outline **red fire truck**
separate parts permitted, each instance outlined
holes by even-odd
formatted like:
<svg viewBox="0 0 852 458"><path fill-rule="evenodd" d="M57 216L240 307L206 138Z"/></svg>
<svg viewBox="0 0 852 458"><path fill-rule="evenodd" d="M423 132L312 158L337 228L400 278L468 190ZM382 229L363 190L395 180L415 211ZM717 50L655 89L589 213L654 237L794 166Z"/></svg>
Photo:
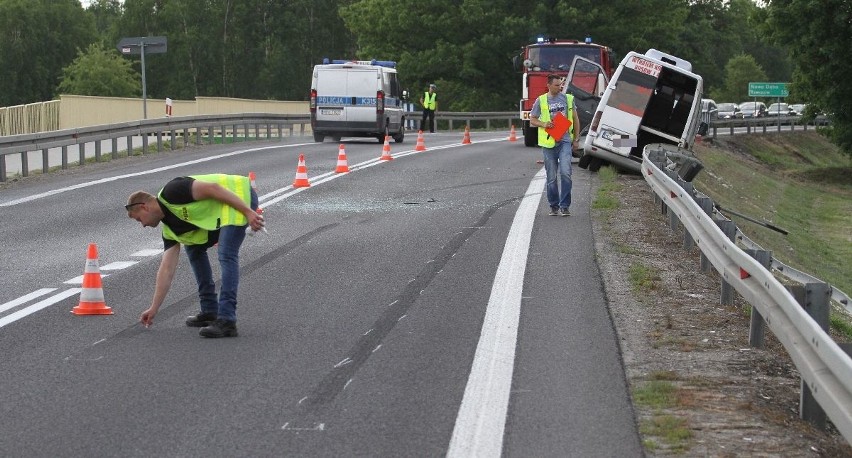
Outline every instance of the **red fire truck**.
<svg viewBox="0 0 852 458"><path fill-rule="evenodd" d="M529 115L536 98L547 91L547 76L552 73L566 77L576 56L597 64L604 72L607 79L611 77L617 65L611 48L593 43L590 37L582 41L539 37L536 42L522 47L521 53L513 58L514 69L522 74L522 97L519 105L525 146L537 146L537 127L530 126ZM575 73L567 90L574 95L577 112L583 129L587 129L597 105L600 95L595 89L600 87L597 74L589 71L587 79L581 74Z"/></svg>

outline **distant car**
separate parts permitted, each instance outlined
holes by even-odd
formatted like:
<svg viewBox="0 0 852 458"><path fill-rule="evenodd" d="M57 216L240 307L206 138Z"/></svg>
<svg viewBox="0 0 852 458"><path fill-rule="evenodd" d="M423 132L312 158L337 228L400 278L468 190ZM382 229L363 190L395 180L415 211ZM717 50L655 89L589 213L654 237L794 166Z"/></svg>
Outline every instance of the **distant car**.
<svg viewBox="0 0 852 458"><path fill-rule="evenodd" d="M751 118L762 117L766 116L766 105L762 102L744 102L739 105L739 108L744 118Z"/></svg>
<svg viewBox="0 0 852 458"><path fill-rule="evenodd" d="M804 114L807 104L791 104L789 109L793 112L791 114L796 116L800 116Z"/></svg>
<svg viewBox="0 0 852 458"><path fill-rule="evenodd" d="M710 99L701 99L701 120L705 122L709 122L718 119L718 109L716 104L714 100Z"/></svg>
<svg viewBox="0 0 852 458"><path fill-rule="evenodd" d="M738 104L732 103L720 103L717 105L718 111L718 118L730 120L731 119L742 119L743 115L739 108Z"/></svg>
<svg viewBox="0 0 852 458"><path fill-rule="evenodd" d="M792 113L788 104L786 103L773 103L767 108L766 113L767 116L790 116Z"/></svg>

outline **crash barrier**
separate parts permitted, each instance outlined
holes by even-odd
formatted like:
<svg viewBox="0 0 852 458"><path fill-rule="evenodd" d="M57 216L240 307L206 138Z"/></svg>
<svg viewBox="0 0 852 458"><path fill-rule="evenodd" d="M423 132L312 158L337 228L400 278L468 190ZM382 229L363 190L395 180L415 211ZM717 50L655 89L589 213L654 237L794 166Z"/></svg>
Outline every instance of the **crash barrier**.
<svg viewBox="0 0 852 458"><path fill-rule="evenodd" d="M735 224L717 211L711 199L695 190L693 185L681 176L683 161L673 162L668 157L677 148L670 145L654 144L645 146L641 173L661 203L661 209L669 216L671 229L684 226L684 247L698 246L701 252L701 269L708 272L711 265L722 277L721 300L722 304L732 304L734 289L752 306L750 343L753 347L762 348L764 325L770 328L789 354L802 378L800 417L820 426L824 426L826 414L845 438L852 444L852 359L828 334L828 296L844 300L848 311L848 296L841 292L832 293L832 287L810 276L799 277L805 284L787 289L769 269L781 266L780 274L788 280L796 280L790 268L771 259L771 252L760 249L752 242L747 253L736 244L738 230Z"/></svg>
<svg viewBox="0 0 852 458"><path fill-rule="evenodd" d="M151 142L156 142L158 153L164 150L164 138L168 139L170 149L175 150L181 142L185 146L193 143L199 145L206 139L207 143L243 141L253 139L281 139L287 136L304 136L306 131L310 129L310 117L306 114L247 114L209 115L161 118L90 127L69 129L48 132L0 137L0 182L6 181L8 174L7 160L11 156L18 155L20 175L27 177L32 170L29 163L33 154L33 162L39 162L41 170L46 173L53 167L69 168L69 153L76 153L76 160L71 161L83 165L88 157L101 162L105 142L113 160L123 151L132 152L136 146L141 147L141 154L147 153ZM94 150L92 154L87 149Z"/></svg>
<svg viewBox="0 0 852 458"><path fill-rule="evenodd" d="M770 117L765 117L742 119L714 120L708 123L708 135L714 138L721 132L727 131L728 135L740 134L780 132L783 131L806 131L810 129L815 129L820 126L826 126L830 124L830 119L825 116L818 116L812 120L804 121L801 116L772 116Z"/></svg>
<svg viewBox="0 0 852 458"><path fill-rule="evenodd" d="M435 115L435 121L438 126L442 121L448 124L448 130L452 131L456 126L460 129L469 128L480 128L491 129L493 120L495 125L509 129L514 125L520 125L517 111L505 112L444 112L438 111ZM422 111L415 113L418 125L422 119Z"/></svg>

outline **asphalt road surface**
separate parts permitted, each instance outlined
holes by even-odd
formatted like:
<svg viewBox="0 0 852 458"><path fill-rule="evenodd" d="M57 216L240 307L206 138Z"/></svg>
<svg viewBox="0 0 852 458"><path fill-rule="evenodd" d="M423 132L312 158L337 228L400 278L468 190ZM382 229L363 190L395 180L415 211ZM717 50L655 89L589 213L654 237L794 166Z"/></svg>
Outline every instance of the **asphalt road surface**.
<svg viewBox="0 0 852 458"><path fill-rule="evenodd" d="M460 133L426 134L427 152L414 152L414 135L404 144L391 143L394 161L378 161L382 146L373 140L343 139L350 173L337 175L338 143L255 142L192 148L186 151L119 160L31 178L0 188L2 235L0 282L0 455L5 456L598 456L642 456L618 347L594 256L590 214L594 175L575 167L572 217L547 217L539 149L506 140L508 132L474 133L471 145L462 145ZM184 253L169 295L150 329L138 325L139 314L149 306L162 249L159 229L143 228L122 209L129 193L141 189L155 192L172 177L208 173L246 174L254 170L269 233L247 237L242 249L237 338L205 339L183 321L198 310L194 279ZM88 243L97 243L105 300L114 315L80 317L69 312L77 305ZM305 155L311 188L291 188L300 152Z"/></svg>

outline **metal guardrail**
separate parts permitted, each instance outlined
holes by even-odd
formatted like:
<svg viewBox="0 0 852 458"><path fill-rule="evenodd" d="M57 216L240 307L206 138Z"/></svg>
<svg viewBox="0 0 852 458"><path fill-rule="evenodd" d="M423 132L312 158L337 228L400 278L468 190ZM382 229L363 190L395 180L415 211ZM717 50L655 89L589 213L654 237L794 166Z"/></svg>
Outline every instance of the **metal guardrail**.
<svg viewBox="0 0 852 458"><path fill-rule="evenodd" d="M230 131L233 139L238 139L241 128L246 140L252 132L257 136L263 134L268 139L272 138L273 131L277 130L277 137L282 138L286 129L291 137L298 125L301 135L305 135L305 126L311 124L309 115L254 113L243 114L191 116L153 119L32 134L13 135L0 137L0 183L7 180L6 156L19 154L21 162L21 174L26 177L30 171L28 163L29 152L42 151L42 169L46 174L51 167L48 151L53 148L61 148L61 163L52 165L68 168L68 146L77 146L81 165L85 161L87 144L94 143L94 160L101 161L101 141L112 140L111 152L113 157L117 157L119 150L117 144L119 138L128 138L126 151L133 150L133 137L141 137L143 155L147 151L149 136L156 136L158 152L163 150L163 136L169 137L171 150L176 148L176 137L181 136L186 144L194 133L195 143L200 145L205 132L212 143L214 135L227 136Z"/></svg>
<svg viewBox="0 0 852 458"><path fill-rule="evenodd" d="M782 127L785 127L792 131L799 130L806 131L810 129L815 129L819 126L825 126L830 124L830 119L824 116L819 116L814 119L804 123L801 116L766 116L764 117L741 119L729 119L723 120L719 119L708 122L710 137L716 137L720 130L728 130L730 135L734 135L736 128L746 128L746 134L753 133L768 133L774 131L782 131Z"/></svg>
<svg viewBox="0 0 852 458"><path fill-rule="evenodd" d="M726 283L730 285L750 303L786 349L801 375L803 384L844 437L852 444L852 359L799 304L793 296L778 279L757 260L739 248L714 220L712 206L702 208L693 192L692 184L681 180L676 171L666 169L668 145L654 144L646 147L643 154L642 175L656 194L683 226L702 253L703 258L708 260Z"/></svg>

